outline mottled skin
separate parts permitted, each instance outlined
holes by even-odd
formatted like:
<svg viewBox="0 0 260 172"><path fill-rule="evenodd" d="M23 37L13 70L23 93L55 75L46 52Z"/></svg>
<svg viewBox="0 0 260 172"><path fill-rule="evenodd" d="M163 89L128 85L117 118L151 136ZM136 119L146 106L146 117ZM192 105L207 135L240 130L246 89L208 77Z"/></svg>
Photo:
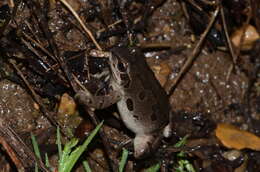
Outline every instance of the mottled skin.
<svg viewBox="0 0 260 172"><path fill-rule="evenodd" d="M156 148L160 142L162 135L169 136L170 132L169 119L170 108L167 94L161 86L146 62L144 55L138 50L133 48L117 47L111 50L112 53L109 58L110 66L112 75L111 84L113 91L111 96L109 95L103 97L97 96L92 96L88 93L81 91L75 96L78 100L88 106L95 108L104 108L112 104L116 103L122 120L127 127L129 129L136 134L134 141L135 157L140 158L148 154Z"/></svg>

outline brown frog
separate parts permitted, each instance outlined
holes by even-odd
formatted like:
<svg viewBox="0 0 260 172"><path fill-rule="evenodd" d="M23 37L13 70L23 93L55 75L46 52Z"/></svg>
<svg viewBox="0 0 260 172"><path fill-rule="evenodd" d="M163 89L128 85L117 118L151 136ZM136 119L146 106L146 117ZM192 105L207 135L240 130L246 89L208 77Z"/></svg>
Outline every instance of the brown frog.
<svg viewBox="0 0 260 172"><path fill-rule="evenodd" d="M86 91L79 91L75 96L78 101L86 106L98 109L105 108L115 103L116 103L122 120L128 129L129 129L136 134L134 141L134 154L136 158L141 158L157 148L161 140L162 136L169 137L171 133L171 128L169 124L169 119L170 107L167 94L160 84L147 64L144 55L137 48L115 47L111 51L107 56L109 57L109 62L112 75L111 77L110 84L112 90L110 94L105 96L94 96ZM96 53L95 56L102 56Z"/></svg>

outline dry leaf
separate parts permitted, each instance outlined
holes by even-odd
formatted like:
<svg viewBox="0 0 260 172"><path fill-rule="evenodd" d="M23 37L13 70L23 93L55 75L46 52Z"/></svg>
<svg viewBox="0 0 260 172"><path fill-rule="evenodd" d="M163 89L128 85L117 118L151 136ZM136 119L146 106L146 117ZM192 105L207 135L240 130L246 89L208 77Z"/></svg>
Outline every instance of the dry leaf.
<svg viewBox="0 0 260 172"><path fill-rule="evenodd" d="M58 113L61 114L65 115L66 114L71 115L75 114L76 108L76 104L72 97L71 97L66 93L64 93L61 98L60 105L59 103Z"/></svg>
<svg viewBox="0 0 260 172"><path fill-rule="evenodd" d="M164 85L168 79L168 77L171 72L170 66L168 65L167 61L162 61L159 65L157 64L153 64L151 65L151 69L152 69L155 75L155 76L162 86L164 86Z"/></svg>
<svg viewBox="0 0 260 172"><path fill-rule="evenodd" d="M254 26L250 25L247 25L246 28L242 27L238 29L232 34L231 39L232 43L236 46L234 47L239 47L240 42L243 35L243 31L245 32L244 35L244 39L241 45L241 49L244 50L248 50L252 48L253 44L256 40L260 38L258 33Z"/></svg>
<svg viewBox="0 0 260 172"><path fill-rule="evenodd" d="M260 138L257 136L249 132L241 130L233 125L227 124L221 123L223 124L218 124L216 131L216 135L223 145L229 148L242 149L247 148L255 150L260 150Z"/></svg>

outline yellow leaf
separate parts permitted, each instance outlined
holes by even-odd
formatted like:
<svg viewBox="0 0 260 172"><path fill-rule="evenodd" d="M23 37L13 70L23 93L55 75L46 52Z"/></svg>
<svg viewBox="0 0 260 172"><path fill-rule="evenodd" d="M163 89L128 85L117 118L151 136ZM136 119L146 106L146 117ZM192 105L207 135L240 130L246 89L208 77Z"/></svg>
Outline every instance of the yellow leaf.
<svg viewBox="0 0 260 172"><path fill-rule="evenodd" d="M66 93L64 93L61 98L60 105L59 103L58 113L61 114L66 115L64 114L71 115L75 114L76 108L76 104L72 97L71 97Z"/></svg>
<svg viewBox="0 0 260 172"><path fill-rule="evenodd" d="M217 138L220 140L223 145L229 148L242 149L246 148L256 150L260 150L260 138L257 136L249 132L241 130L233 125L221 123L220 125L219 123L215 131L216 133Z"/></svg>

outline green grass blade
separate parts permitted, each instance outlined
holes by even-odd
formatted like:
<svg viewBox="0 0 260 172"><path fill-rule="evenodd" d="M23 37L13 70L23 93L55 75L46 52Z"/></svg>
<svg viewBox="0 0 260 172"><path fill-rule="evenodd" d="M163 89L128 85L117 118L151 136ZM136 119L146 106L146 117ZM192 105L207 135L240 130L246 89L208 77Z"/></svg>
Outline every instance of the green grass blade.
<svg viewBox="0 0 260 172"><path fill-rule="evenodd" d="M62 151L61 138L60 129L58 126L57 131L57 137L56 135L57 139L56 143L58 147L59 161L61 159L62 155Z"/></svg>
<svg viewBox="0 0 260 172"><path fill-rule="evenodd" d="M185 169L186 168L188 172L196 172L192 164L190 163L189 163L185 165Z"/></svg>
<svg viewBox="0 0 260 172"><path fill-rule="evenodd" d="M33 147L35 154L37 157L37 159L38 157L40 161L41 159L41 157L38 144L34 135L31 133L31 138Z"/></svg>
<svg viewBox="0 0 260 172"><path fill-rule="evenodd" d="M59 160L59 168L58 168L59 170L57 171L61 172L66 171L66 167L65 165L70 159L72 149L78 144L78 139L74 138L67 143L66 144L64 147L64 150L63 150L61 158Z"/></svg>
<svg viewBox="0 0 260 172"><path fill-rule="evenodd" d="M103 125L103 120L91 133L88 138L84 141L83 145L79 146L71 153L63 167L64 171L58 171L61 172L70 172L73 167L79 158L86 149L89 144L98 132L102 125Z"/></svg>
<svg viewBox="0 0 260 172"><path fill-rule="evenodd" d="M87 161L83 161L83 166L86 172L92 172L92 170L91 170L89 165Z"/></svg>
<svg viewBox="0 0 260 172"><path fill-rule="evenodd" d="M48 155L49 154L45 153L45 163L46 167L50 168L48 167L50 167L49 158L48 160Z"/></svg>
<svg viewBox="0 0 260 172"><path fill-rule="evenodd" d="M179 160L178 162L178 166L175 168L176 172L196 172L192 164L187 160Z"/></svg>
<svg viewBox="0 0 260 172"><path fill-rule="evenodd" d="M157 172L160 168L161 164L160 166L160 163L158 163L154 165L145 170L145 172Z"/></svg>
<svg viewBox="0 0 260 172"><path fill-rule="evenodd" d="M189 136L190 135L185 135L182 139L175 144L174 147L179 148L183 146L187 143L187 139Z"/></svg>
<svg viewBox="0 0 260 172"><path fill-rule="evenodd" d="M38 164L36 162L35 165L35 170L33 171L38 172L39 172Z"/></svg>
<svg viewBox="0 0 260 172"><path fill-rule="evenodd" d="M120 163L119 164L119 172L123 172L124 169L127 161L128 155L128 151L127 150L123 148L123 151Z"/></svg>

